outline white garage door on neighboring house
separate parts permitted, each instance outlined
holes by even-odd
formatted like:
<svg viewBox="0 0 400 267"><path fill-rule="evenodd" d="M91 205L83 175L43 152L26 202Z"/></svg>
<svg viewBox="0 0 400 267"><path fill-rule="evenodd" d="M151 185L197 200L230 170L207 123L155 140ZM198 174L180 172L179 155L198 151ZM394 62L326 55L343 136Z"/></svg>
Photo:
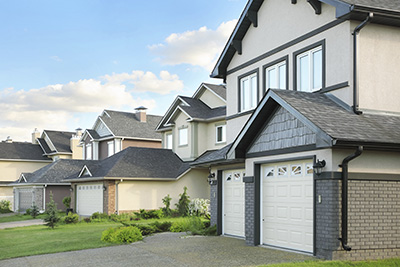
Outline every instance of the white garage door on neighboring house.
<svg viewBox="0 0 400 267"><path fill-rule="evenodd" d="M77 185L77 213L80 215L89 216L96 212L103 212L103 184L87 184L83 185Z"/></svg>
<svg viewBox="0 0 400 267"><path fill-rule="evenodd" d="M262 165L261 170L262 179L261 192L262 199L261 208L261 239L263 244L313 253L313 165L311 160L302 160Z"/></svg>
<svg viewBox="0 0 400 267"><path fill-rule="evenodd" d="M230 235L240 237L245 237L245 228L244 215L245 211L244 200L244 190L245 186L243 181L244 169L239 169L237 170L231 170L223 172L223 233L226 235Z"/></svg>

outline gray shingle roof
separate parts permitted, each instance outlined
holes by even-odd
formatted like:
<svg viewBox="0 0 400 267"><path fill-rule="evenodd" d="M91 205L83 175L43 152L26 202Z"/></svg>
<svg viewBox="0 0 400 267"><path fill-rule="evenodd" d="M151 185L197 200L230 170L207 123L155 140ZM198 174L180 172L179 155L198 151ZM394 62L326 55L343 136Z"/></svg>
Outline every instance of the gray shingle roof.
<svg viewBox="0 0 400 267"><path fill-rule="evenodd" d="M71 149L70 148L70 141L71 137L76 133L74 132L58 131L44 130L48 136L55 147L57 151L53 151L51 152L66 153L72 153Z"/></svg>
<svg viewBox="0 0 400 267"><path fill-rule="evenodd" d="M166 149L145 148L137 147L128 147L120 152L99 162L88 167L93 177L104 178L158 178L175 179L189 169L189 164L182 161L172 150ZM68 179L77 179L77 176L71 177ZM83 177L79 179L84 179L88 177Z"/></svg>
<svg viewBox="0 0 400 267"><path fill-rule="evenodd" d="M400 1L396 0L343 0L341 1L349 4L372 8L383 9L396 11L400 11Z"/></svg>
<svg viewBox="0 0 400 267"><path fill-rule="evenodd" d="M61 159L47 165L32 173L24 173L24 176L27 181L26 183L44 184L67 183L64 179L72 176L76 177L79 173L83 167L83 166L88 165L90 166L99 162L97 161L81 160ZM12 184L23 184L25 183L22 179L21 183L15 182Z"/></svg>
<svg viewBox="0 0 400 267"><path fill-rule="evenodd" d="M146 122L140 122L137 118L135 113L115 111L111 110L104 110L108 115L104 114L100 117L115 136L137 138L161 139L161 134L156 132L155 129L162 117L157 115L147 115Z"/></svg>
<svg viewBox="0 0 400 267"><path fill-rule="evenodd" d="M99 139L100 137L98 133L94 130L90 129L87 129L87 131L93 139Z"/></svg>
<svg viewBox="0 0 400 267"><path fill-rule="evenodd" d="M49 154L53 152L49 147L47 143L44 138L37 138L37 140L39 144L43 150L43 153Z"/></svg>
<svg viewBox="0 0 400 267"><path fill-rule="evenodd" d="M222 148L218 150L210 150L205 152L196 159L191 165L200 165L208 163L210 163L218 161L222 161L226 159L226 155L229 149L231 148L232 144L232 143L228 145L227 145Z"/></svg>
<svg viewBox="0 0 400 267"><path fill-rule="evenodd" d="M224 85L219 85L206 83L202 83L216 93L219 96L225 100L226 100L226 86Z"/></svg>
<svg viewBox="0 0 400 267"><path fill-rule="evenodd" d="M198 119L207 120L220 117L224 117L226 114L226 106L218 107L213 109L206 105L205 103L198 99L196 99L189 97L180 96L185 102L189 104L189 106L182 105L180 106L188 115L194 119Z"/></svg>
<svg viewBox="0 0 400 267"><path fill-rule="evenodd" d="M339 105L326 95L322 94L301 92L286 90L271 90L296 110L303 115L324 132L333 138L341 141L362 142L387 143L400 144L400 116L368 114L357 115Z"/></svg>
<svg viewBox="0 0 400 267"><path fill-rule="evenodd" d="M43 160L50 161L51 163L51 159L47 158L48 157L43 156L43 152L41 148L38 144L35 144L23 142L11 142L13 143L0 142L0 159L4 159L27 160Z"/></svg>

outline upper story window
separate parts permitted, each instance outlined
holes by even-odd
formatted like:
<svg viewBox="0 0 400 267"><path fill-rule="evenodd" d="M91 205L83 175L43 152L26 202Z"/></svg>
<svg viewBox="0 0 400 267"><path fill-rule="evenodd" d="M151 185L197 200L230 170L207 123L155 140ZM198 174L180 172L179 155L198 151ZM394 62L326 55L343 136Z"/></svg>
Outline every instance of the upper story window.
<svg viewBox="0 0 400 267"><path fill-rule="evenodd" d="M182 128L178 130L178 142L179 146L183 146L188 145L188 128Z"/></svg>
<svg viewBox="0 0 400 267"><path fill-rule="evenodd" d="M273 89L287 89L287 60L283 60L278 63L273 63L269 65L265 66L265 88L268 89L272 88Z"/></svg>
<svg viewBox="0 0 400 267"><path fill-rule="evenodd" d="M296 87L298 91L313 92L319 90L324 87L324 45L323 43L305 51L301 51L295 54L296 68Z"/></svg>
<svg viewBox="0 0 400 267"><path fill-rule="evenodd" d="M257 72L246 76L239 79L240 81L239 98L240 112L250 110L256 107L258 99L258 89Z"/></svg>
<svg viewBox="0 0 400 267"><path fill-rule="evenodd" d="M220 125L216 126L216 143L219 144L217 143L222 143L226 142L226 125Z"/></svg>
<svg viewBox="0 0 400 267"><path fill-rule="evenodd" d="M91 144L87 144L86 147L86 159L88 159L88 160L92 159L92 146Z"/></svg>
<svg viewBox="0 0 400 267"><path fill-rule="evenodd" d="M107 142L108 150L108 157L114 155L114 141L109 141L111 142Z"/></svg>
<svg viewBox="0 0 400 267"><path fill-rule="evenodd" d="M167 149L171 149L173 148L173 144L172 141L173 143L173 138L172 133L168 133L170 134L166 134L166 147Z"/></svg>

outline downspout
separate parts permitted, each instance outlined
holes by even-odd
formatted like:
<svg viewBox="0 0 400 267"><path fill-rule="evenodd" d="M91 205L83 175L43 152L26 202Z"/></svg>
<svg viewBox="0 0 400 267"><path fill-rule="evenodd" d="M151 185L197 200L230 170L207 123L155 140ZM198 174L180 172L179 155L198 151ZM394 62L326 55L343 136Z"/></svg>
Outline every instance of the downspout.
<svg viewBox="0 0 400 267"><path fill-rule="evenodd" d="M358 92L357 75L357 36L360 31L372 20L373 16L374 16L372 12L370 12L365 20L355 28L352 34L353 36L353 109L354 113L358 115L362 114L362 111L359 110Z"/></svg>
<svg viewBox="0 0 400 267"><path fill-rule="evenodd" d="M348 239L348 163L352 160L360 156L363 151L363 146L359 146L356 151L352 154L348 156L343 160L341 165L338 166L342 168L342 212L341 216L342 226L341 233L342 237L338 239L341 241L342 246L345 251L351 251L351 247L347 245Z"/></svg>

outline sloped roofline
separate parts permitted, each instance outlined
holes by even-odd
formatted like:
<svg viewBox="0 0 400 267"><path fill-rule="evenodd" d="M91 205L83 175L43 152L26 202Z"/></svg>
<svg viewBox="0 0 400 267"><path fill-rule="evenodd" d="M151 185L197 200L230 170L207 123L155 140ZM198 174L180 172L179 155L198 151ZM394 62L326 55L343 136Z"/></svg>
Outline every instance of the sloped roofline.
<svg viewBox="0 0 400 267"><path fill-rule="evenodd" d="M157 131L161 131L160 128L161 127L168 122L170 118L173 114L178 106L179 106L178 101L180 101L186 105L186 106L190 106L187 102L183 100L181 96L177 96L165 114L160 121L155 130Z"/></svg>
<svg viewBox="0 0 400 267"><path fill-rule="evenodd" d="M226 69L236 52L241 55L241 43L249 28L253 23L253 27L257 27L257 14L264 0L249 0L246 5L239 19L218 60L210 75L211 78L221 78L225 80L226 76ZM378 12L379 15L383 17L391 17L388 21L389 25L392 21L391 18L396 17L396 19L400 19L400 12L388 9L357 5L353 5L340 0L315 0L313 1L308 1L318 13L317 9L315 7L316 3L325 3L335 7L336 9L336 18L345 19L366 19L363 14L367 14L370 12ZM298 0L292 0L292 4L296 4Z"/></svg>
<svg viewBox="0 0 400 267"><path fill-rule="evenodd" d="M202 91L203 87L204 88L208 90L216 96L225 103L226 103L226 100L219 95L213 90L209 87L208 87L206 83L202 83L193 95L192 98L198 98L198 96Z"/></svg>
<svg viewBox="0 0 400 267"><path fill-rule="evenodd" d="M92 176L93 176L88 167L86 166L88 165L84 165L78 175L78 179L79 177L83 177L81 176L83 175L86 170L92 178Z"/></svg>
<svg viewBox="0 0 400 267"><path fill-rule="evenodd" d="M271 107L278 105L284 108L317 134L321 141L318 145L320 147L331 147L334 143L333 138L327 134L318 127L306 117L295 109L275 93L273 90L269 89L242 129L230 148L227 153L227 159L244 158L246 152L245 150L254 138L248 136L259 131L260 127L253 122L260 121L261 116L264 123L269 119L271 115L266 118L263 113L267 106L271 105Z"/></svg>
<svg viewBox="0 0 400 267"><path fill-rule="evenodd" d="M56 153L58 153L57 148L53 143L51 139L48 135L46 131L47 130L43 130L43 131L42 135L46 135L48 140L49 140L51 144L54 148Z"/></svg>

